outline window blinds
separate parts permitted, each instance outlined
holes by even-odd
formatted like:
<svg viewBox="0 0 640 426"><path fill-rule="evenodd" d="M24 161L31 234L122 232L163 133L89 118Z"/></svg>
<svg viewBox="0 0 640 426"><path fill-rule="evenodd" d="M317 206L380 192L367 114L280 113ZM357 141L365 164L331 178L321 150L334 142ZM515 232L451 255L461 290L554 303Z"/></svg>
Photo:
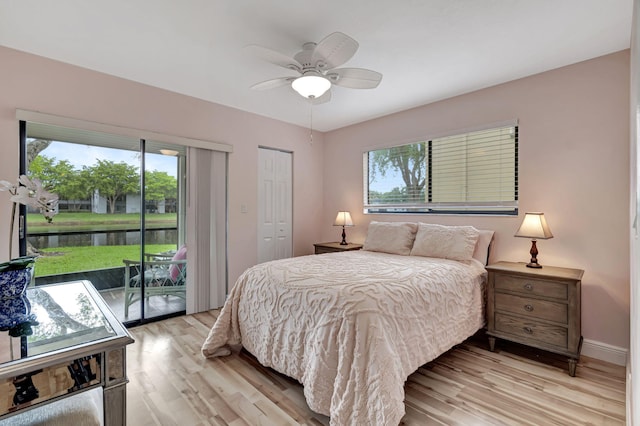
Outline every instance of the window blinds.
<svg viewBox="0 0 640 426"><path fill-rule="evenodd" d="M487 130L430 140L431 150L429 196L427 202L435 208L445 203L489 208L503 206L507 203L511 206L517 199L516 158L516 127L509 127Z"/></svg>
<svg viewBox="0 0 640 426"><path fill-rule="evenodd" d="M194 313L221 307L226 299L227 289L226 225L227 221L227 154L222 152L190 147L188 151L188 176L187 239L190 243L189 248L189 259L194 261L187 264L187 289L193 289L187 292L187 314Z"/></svg>

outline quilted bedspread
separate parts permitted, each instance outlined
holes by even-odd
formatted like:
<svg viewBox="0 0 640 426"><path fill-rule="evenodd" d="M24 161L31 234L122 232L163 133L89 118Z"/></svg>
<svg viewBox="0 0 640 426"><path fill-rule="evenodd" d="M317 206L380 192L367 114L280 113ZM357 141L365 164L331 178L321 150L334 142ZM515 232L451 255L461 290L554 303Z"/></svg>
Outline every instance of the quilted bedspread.
<svg viewBox="0 0 640 426"><path fill-rule="evenodd" d="M484 325L483 301L484 267L475 260L465 262L414 256L403 256L364 251L305 256L268 262L249 268L237 281L202 347L203 356L210 357L227 355L239 344L255 356L259 362L301 382L308 405L313 411L330 416L332 425L370 424L375 425L398 425L405 412L404 384L408 376L418 368L467 338Z"/></svg>

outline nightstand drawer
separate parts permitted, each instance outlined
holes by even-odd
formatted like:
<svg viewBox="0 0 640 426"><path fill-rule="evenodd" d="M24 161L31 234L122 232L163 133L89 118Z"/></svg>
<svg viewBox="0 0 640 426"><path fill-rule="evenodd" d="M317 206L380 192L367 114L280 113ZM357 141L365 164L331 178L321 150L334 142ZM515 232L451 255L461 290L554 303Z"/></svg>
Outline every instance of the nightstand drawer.
<svg viewBox="0 0 640 426"><path fill-rule="evenodd" d="M557 322L563 324L568 324L568 308L566 304L553 302L501 293L495 293L495 308L496 312L507 312L536 319L542 319Z"/></svg>
<svg viewBox="0 0 640 426"><path fill-rule="evenodd" d="M568 288L566 284L557 282L527 277L516 276L503 274L496 274L495 279L495 289L531 295L542 296L563 300L567 300L568 296Z"/></svg>
<svg viewBox="0 0 640 426"><path fill-rule="evenodd" d="M314 243L315 250L315 254L331 253L335 252L339 252L360 250L364 246L361 244L350 243L346 244L342 244L338 242L329 242L325 243Z"/></svg>
<svg viewBox="0 0 640 426"><path fill-rule="evenodd" d="M319 254L336 252L337 250L332 248L316 246L315 249L315 254Z"/></svg>
<svg viewBox="0 0 640 426"><path fill-rule="evenodd" d="M495 318L495 327L496 331L509 334L530 340L535 340L542 343L551 345L566 349L568 345L568 333L567 328L559 326L555 326L508 315L496 313Z"/></svg>

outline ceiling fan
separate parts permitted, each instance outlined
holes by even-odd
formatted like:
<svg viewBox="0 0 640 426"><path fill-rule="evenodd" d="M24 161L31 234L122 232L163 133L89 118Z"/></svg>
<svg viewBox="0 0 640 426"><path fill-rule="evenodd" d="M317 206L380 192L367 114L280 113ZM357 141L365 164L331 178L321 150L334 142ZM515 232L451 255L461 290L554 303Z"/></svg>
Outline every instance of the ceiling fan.
<svg viewBox="0 0 640 426"><path fill-rule="evenodd" d="M378 86L382 78L382 74L371 70L359 68L336 68L349 60L355 54L359 45L354 39L340 32L334 32L323 39L318 43L310 42L303 44L303 50L291 57L273 50L257 45L246 46L254 55L270 63L298 72L301 76L282 77L261 82L250 87L256 90L264 90L289 85L302 96L317 104L329 101L331 97L330 89L333 84L344 87L358 89L370 89Z"/></svg>

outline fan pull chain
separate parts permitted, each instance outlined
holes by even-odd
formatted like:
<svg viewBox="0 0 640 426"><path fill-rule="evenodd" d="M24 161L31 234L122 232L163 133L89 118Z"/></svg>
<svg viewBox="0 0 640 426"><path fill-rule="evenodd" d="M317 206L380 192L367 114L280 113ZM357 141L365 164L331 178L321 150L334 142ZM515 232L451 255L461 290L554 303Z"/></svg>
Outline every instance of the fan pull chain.
<svg viewBox="0 0 640 426"><path fill-rule="evenodd" d="M313 105L314 104L310 103L310 127L309 144L312 145L313 143Z"/></svg>

